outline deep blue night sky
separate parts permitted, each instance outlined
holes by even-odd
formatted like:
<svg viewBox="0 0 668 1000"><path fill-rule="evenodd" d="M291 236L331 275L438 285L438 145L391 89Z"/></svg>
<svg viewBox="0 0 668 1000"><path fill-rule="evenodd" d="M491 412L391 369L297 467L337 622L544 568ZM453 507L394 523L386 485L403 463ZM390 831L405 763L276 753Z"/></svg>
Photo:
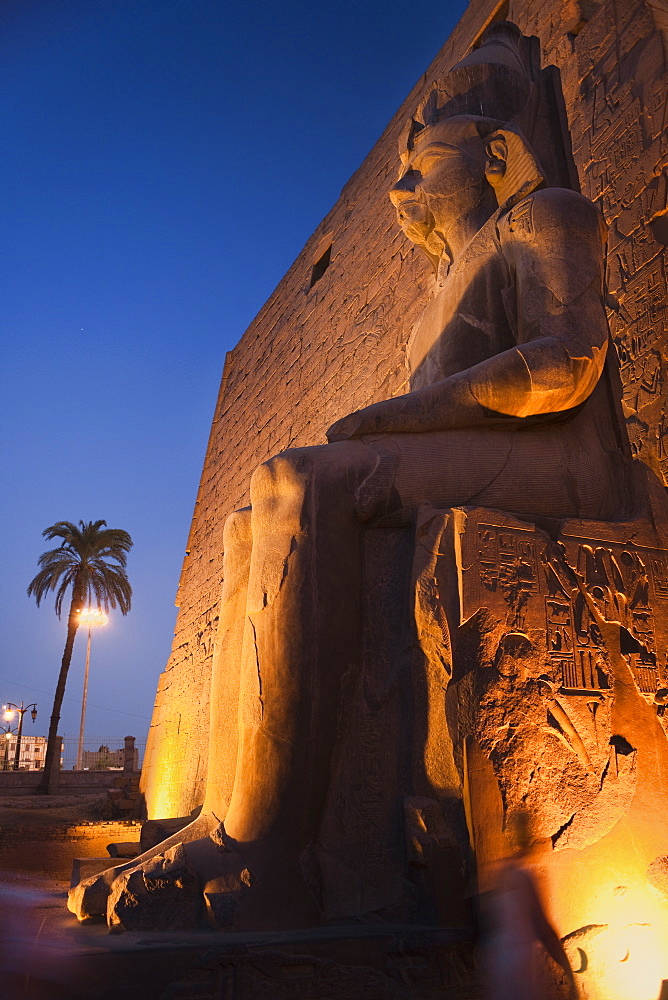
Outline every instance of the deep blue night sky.
<svg viewBox="0 0 668 1000"><path fill-rule="evenodd" d="M128 569L134 592L133 610L125 620L118 612L93 638L87 733L91 739L146 735L158 676L169 655L175 617L173 603L225 352L234 345L440 47L467 6L466 0L243 0L4 0L0 6L0 120L2 400L2 512L0 702L38 701L39 718L31 732L45 735L64 640L65 620L57 621L51 598L38 609L25 592L45 545L40 532L55 520L101 519L131 532L135 542ZM79 633L59 731L69 737L77 734L86 639Z"/></svg>

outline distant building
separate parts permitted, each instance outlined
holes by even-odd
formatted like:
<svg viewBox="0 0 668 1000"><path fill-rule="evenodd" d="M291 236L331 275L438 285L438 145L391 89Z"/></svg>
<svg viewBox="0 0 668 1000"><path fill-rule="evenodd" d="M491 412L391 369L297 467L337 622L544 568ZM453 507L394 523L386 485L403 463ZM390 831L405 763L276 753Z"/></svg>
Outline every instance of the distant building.
<svg viewBox="0 0 668 1000"><path fill-rule="evenodd" d="M19 770L35 770L43 768L46 751L47 739L43 737L38 737L23 735L21 741L19 763ZM17 736L12 733L9 738L3 736L4 750L0 745L0 768L4 770L14 769Z"/></svg>
<svg viewBox="0 0 668 1000"><path fill-rule="evenodd" d="M124 765L124 757L125 751L123 747L111 751L108 745L101 745L97 751L84 751L82 757L82 770L89 770L118 769L123 769ZM134 752L133 769L138 771L138 748L134 747Z"/></svg>

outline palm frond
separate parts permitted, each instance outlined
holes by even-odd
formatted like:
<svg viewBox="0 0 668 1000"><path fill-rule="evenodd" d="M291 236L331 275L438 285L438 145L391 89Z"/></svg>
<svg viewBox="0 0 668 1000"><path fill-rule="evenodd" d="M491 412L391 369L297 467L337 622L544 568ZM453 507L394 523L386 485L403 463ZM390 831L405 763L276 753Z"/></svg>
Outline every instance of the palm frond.
<svg viewBox="0 0 668 1000"><path fill-rule="evenodd" d="M131 608L132 589L126 575L127 555L133 544L130 534L122 529L108 528L105 520L87 522L80 521L78 526L68 521L59 521L44 530L43 536L51 540L62 539L60 547L44 552L39 558L40 570L30 583L27 591L29 596L34 596L38 606L49 591L55 591L55 610L60 618L63 601L69 588L90 603L94 599L98 606L106 609L118 607L125 616Z"/></svg>

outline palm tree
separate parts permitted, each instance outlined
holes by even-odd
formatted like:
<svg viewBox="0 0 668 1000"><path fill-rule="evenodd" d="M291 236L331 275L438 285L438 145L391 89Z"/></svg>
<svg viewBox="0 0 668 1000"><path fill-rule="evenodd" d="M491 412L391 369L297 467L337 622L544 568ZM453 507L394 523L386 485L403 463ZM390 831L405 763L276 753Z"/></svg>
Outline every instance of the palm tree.
<svg viewBox="0 0 668 1000"><path fill-rule="evenodd" d="M66 642L56 689L48 736L43 777L37 790L39 794L48 794L51 770L57 750L57 730L76 633L79 626L78 612L94 599L99 607L107 611L118 606L123 616L130 611L132 591L126 572L127 554L133 543L129 533L121 529L107 529L104 519L93 522L79 521L79 527L68 521L57 522L43 531L43 536L49 540L62 539L61 545L42 554L38 561L41 568L26 590L29 596L34 595L38 606L49 591L56 591L55 610L60 619L65 594L71 586L71 600L68 618Z"/></svg>

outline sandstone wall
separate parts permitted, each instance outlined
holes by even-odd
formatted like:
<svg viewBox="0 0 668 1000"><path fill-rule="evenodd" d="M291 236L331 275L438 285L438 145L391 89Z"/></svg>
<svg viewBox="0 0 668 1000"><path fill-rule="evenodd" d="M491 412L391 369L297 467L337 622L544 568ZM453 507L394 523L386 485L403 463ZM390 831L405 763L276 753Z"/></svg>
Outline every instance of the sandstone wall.
<svg viewBox="0 0 668 1000"><path fill-rule="evenodd" d="M507 17L542 40L543 64L559 67L575 161L583 192L601 204L610 228L608 281L611 325L621 364L625 410L635 454L668 476L668 426L663 349L666 333L665 249L661 240L668 242L668 216L653 222L666 208L666 37L668 17L666 0L505 0L474 0L449 40L408 98L235 349L227 355L177 598L180 609L171 658L160 680L142 778L150 816L183 815L202 802L206 775L208 701L211 663L222 574L222 529L227 514L248 502L249 475L260 462L288 446L324 443L324 430L334 419L361 406L406 390L404 344L431 291L431 277L425 258L400 234L387 195L398 168L397 145L402 128L433 81L461 58L492 19ZM331 242L331 263L320 279L309 289L313 266Z"/></svg>

